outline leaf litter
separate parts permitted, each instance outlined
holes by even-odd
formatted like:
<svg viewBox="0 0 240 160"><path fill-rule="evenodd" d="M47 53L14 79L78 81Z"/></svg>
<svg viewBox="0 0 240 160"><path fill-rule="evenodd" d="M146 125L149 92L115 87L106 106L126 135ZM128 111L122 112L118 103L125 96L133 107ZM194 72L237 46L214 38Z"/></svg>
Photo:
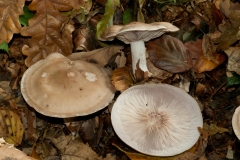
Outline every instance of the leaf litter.
<svg viewBox="0 0 240 160"><path fill-rule="evenodd" d="M240 104L239 98L240 90L239 83L240 67L238 63L240 55L239 44L239 21L240 3L228 0L203 1L167 1L163 3L147 0L134 3L125 0L117 1L91 0L79 1L75 0L63 1L54 0L48 1L42 1L33 0L29 2L23 0L19 1L4 1L0 1L0 11L2 18L0 22L1 43L8 44L9 51L4 47L0 52L0 96L1 100L0 115L0 134L7 142L13 144L33 159L153 159L195 160L214 159L240 159L239 141L234 134L231 123L233 113ZM148 83L164 83L182 87L201 104L204 123L203 130L199 129L201 135L197 143L189 150L175 157L153 157L141 154L128 147L117 137L112 128L110 114L112 103L107 108L88 116L65 119L52 118L41 115L28 106L22 98L19 83L24 72L29 67L53 52L58 52L72 59L97 63L107 68L112 73L111 80L116 89L121 92L116 92L115 100L119 94L133 85ZM150 41L146 45L148 67L153 76L148 77L138 68L134 77L131 72L131 60L127 58L130 54L128 46L116 40L112 42L104 43L96 40L106 28L115 23L120 24L130 21L143 21L150 23L157 21L168 21L181 28L178 33L165 35ZM124 10L132 8L130 19L123 19ZM1 145L6 143L1 141Z"/></svg>

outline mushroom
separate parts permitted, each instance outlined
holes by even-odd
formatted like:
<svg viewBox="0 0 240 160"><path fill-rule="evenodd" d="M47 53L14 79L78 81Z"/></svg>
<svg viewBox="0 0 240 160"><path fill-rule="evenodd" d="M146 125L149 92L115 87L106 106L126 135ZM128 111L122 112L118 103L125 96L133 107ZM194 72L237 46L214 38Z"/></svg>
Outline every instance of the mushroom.
<svg viewBox="0 0 240 160"><path fill-rule="evenodd" d="M57 117L62 118L86 115L93 113L107 106L114 96L115 90L111 83L109 75L106 69L98 65L79 60L75 61L72 61L59 53L52 53L45 59L39 61L26 70L21 81L21 91L24 98L26 102L36 110L42 114L53 117Z"/></svg>
<svg viewBox="0 0 240 160"><path fill-rule="evenodd" d="M14 145L12 144L7 143L3 138L0 138L0 159L3 160L8 160L6 159L13 160L37 160L33 158L28 156L23 152L14 147Z"/></svg>
<svg viewBox="0 0 240 160"><path fill-rule="evenodd" d="M173 156L181 153L191 148L197 141L200 135L198 128L203 126L203 121L200 109L194 98L193 98L181 89L170 85L162 84L146 84L132 87L123 92L117 99L113 106L111 117L113 128L121 140L134 149L145 154L155 156Z"/></svg>
<svg viewBox="0 0 240 160"><path fill-rule="evenodd" d="M148 24L140 22L132 22L124 26L122 25L115 25L111 26L105 30L99 39L99 40L106 41L112 41L115 37L120 40L127 44L130 44L132 56L132 66L134 76L137 66L138 60L139 62L139 67L142 71L147 72L148 72L149 76L151 75L149 71L148 70L146 63L146 51L144 42L149 41L149 40L160 36L166 32L174 32L179 30L178 28L170 23L166 22L156 22Z"/></svg>
<svg viewBox="0 0 240 160"><path fill-rule="evenodd" d="M232 126L235 134L240 141L240 106L238 107L237 107L233 115L232 120Z"/></svg>

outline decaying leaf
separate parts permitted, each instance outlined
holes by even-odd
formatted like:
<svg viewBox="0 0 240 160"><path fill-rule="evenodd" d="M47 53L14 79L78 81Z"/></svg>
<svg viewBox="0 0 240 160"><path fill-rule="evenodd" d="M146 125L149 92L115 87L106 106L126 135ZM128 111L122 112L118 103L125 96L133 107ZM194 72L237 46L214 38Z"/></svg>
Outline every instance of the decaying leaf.
<svg viewBox="0 0 240 160"><path fill-rule="evenodd" d="M9 100L11 98L12 90L10 86L9 87L10 83L9 81L0 81L0 100L1 102L5 100Z"/></svg>
<svg viewBox="0 0 240 160"><path fill-rule="evenodd" d="M49 138L56 147L60 150L62 154L62 158L65 159L74 159L79 160L92 159L97 159L98 157L98 155L87 145L79 141L71 139L74 138L70 135L68 136L61 136L58 138Z"/></svg>
<svg viewBox="0 0 240 160"><path fill-rule="evenodd" d="M0 43L1 45L4 41L5 42L9 43L12 38L14 33L19 33L21 29L21 25L19 21L19 15L23 14L23 8L25 1L26 0L1 0L0 3L0 13L1 17L0 22Z"/></svg>
<svg viewBox="0 0 240 160"><path fill-rule="evenodd" d="M0 130L6 132L2 134L4 135L0 135L0 137L4 137L5 141L16 146L20 145L22 141L24 130L23 125L18 115L10 110L5 110L1 109L0 112Z"/></svg>
<svg viewBox="0 0 240 160"><path fill-rule="evenodd" d="M71 55L67 57L72 60L82 60L99 64L99 65L103 66L107 65L112 56L114 56L116 53L117 55L115 59L115 62L117 66L117 67L121 67L125 66L126 61L126 57L125 57L123 52L120 50L123 49L123 46L109 46L107 47L106 47L90 51L91 52L79 52L71 54Z"/></svg>
<svg viewBox="0 0 240 160"><path fill-rule="evenodd" d="M133 80L131 75L130 72L129 67L122 67L120 68L116 68L116 69L112 71L112 74L111 79L114 86L116 90L120 91L121 92L125 91L127 89L133 84Z"/></svg>
<svg viewBox="0 0 240 160"><path fill-rule="evenodd" d="M17 160L36 160L33 158L28 156L24 153L13 146L13 144L9 144L6 142L5 142L3 138L0 138L0 159L3 160L14 160L12 159Z"/></svg>
<svg viewBox="0 0 240 160"><path fill-rule="evenodd" d="M147 43L146 45L149 56L150 61L158 68L160 68L172 73L178 73L183 72L188 70L192 67L192 63L190 55L188 51L180 40L169 35L163 35L163 36Z"/></svg>
<svg viewBox="0 0 240 160"><path fill-rule="evenodd" d="M195 71L200 73L206 71L210 71L217 67L218 66L225 61L225 56L221 54L213 53L205 53L206 56L205 57L203 53L202 40L198 39L197 41L190 41L184 44L189 51L190 51L192 60L193 67L191 68ZM206 48L205 51L207 51ZM208 51L210 51L209 49Z"/></svg>
<svg viewBox="0 0 240 160"><path fill-rule="evenodd" d="M164 70L158 68L154 66L152 62L148 59L147 60L147 68L148 68L150 73L152 73L153 77L159 79L163 80L168 78L172 76L173 74Z"/></svg>
<svg viewBox="0 0 240 160"><path fill-rule="evenodd" d="M218 43L217 50L218 51L225 50L227 49L234 43L238 40L240 39L240 29L239 31L240 23L240 10L235 10L234 12L233 10L229 16L230 22L231 22L231 26L225 30L222 34L215 42L216 43Z"/></svg>
<svg viewBox="0 0 240 160"><path fill-rule="evenodd" d="M228 61L227 68L229 71L233 71L240 75L240 62L239 64L240 56L240 47L231 47L226 50L223 51L227 54L228 58Z"/></svg>
<svg viewBox="0 0 240 160"><path fill-rule="evenodd" d="M116 144L113 143L112 145L113 145L118 148L118 149L124 153L132 160L172 160L175 158L173 157L162 157L150 156L139 153L131 152L126 151L121 148Z"/></svg>
<svg viewBox="0 0 240 160"><path fill-rule="evenodd" d="M95 34L91 29L87 28L78 28L80 29L76 29L73 33L74 52L86 51L88 52L93 50L96 49L97 45L98 44L96 39L95 38Z"/></svg>
<svg viewBox="0 0 240 160"><path fill-rule="evenodd" d="M33 0L29 6L30 10L36 11L35 16L29 20L29 26L23 27L21 31L21 35L26 36L31 36L31 42L27 45L23 46L22 53L28 56L25 62L28 67L30 66L39 60L44 58L51 53L56 52L61 53L66 56L72 53L72 51L71 41L72 40L66 37L64 39L61 33L64 22L67 20L67 17L62 16L58 11L65 11L71 9L72 7L66 4L66 1L55 1Z"/></svg>
<svg viewBox="0 0 240 160"><path fill-rule="evenodd" d="M219 127L218 128L215 124L211 124L209 125L205 123L203 125L203 130L209 134L207 135L210 135L211 136L216 134L219 133L229 132L229 130L225 128Z"/></svg>

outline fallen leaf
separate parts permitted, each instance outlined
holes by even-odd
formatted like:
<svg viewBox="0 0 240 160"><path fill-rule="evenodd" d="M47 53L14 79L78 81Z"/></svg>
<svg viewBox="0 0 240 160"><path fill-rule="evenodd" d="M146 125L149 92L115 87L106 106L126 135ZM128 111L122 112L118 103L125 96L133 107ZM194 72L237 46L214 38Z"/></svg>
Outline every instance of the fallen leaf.
<svg viewBox="0 0 240 160"><path fill-rule="evenodd" d="M178 73L183 72L188 70L192 67L192 63L190 55L188 51L180 40L169 35L164 35L152 41L150 41L146 44L147 52L148 52L150 61L154 64L155 67L166 70L167 71L173 73Z"/></svg>
<svg viewBox="0 0 240 160"><path fill-rule="evenodd" d="M14 146L17 146L21 144L23 136L24 130L23 125L18 115L12 111L10 110L5 110L1 109L0 112L0 129L1 131L5 131L4 135L0 135L0 137L4 137L5 141L11 144L14 144Z"/></svg>
<svg viewBox="0 0 240 160"><path fill-rule="evenodd" d="M21 31L21 35L26 36L31 36L31 40L29 44L24 46L22 50L23 54L28 56L25 61L27 66L30 66L39 60L44 58L51 53L56 52L61 53L66 56L72 53L72 46L70 45L71 39L63 38L63 35L61 35L62 28L67 19L67 17L62 16L58 11L63 11L73 8L70 6L65 4L66 1L53 1L35 0L30 3L29 8L31 10L36 11L35 16L29 20L29 26L23 27Z"/></svg>
<svg viewBox="0 0 240 160"><path fill-rule="evenodd" d="M62 159L73 159L71 160L77 159L81 160L90 159L97 159L98 157L98 155L87 145L79 141L72 139L73 138L70 134L69 136L61 136L57 138L52 138L48 137L55 146L60 150L62 155Z"/></svg>
<svg viewBox="0 0 240 160"><path fill-rule="evenodd" d="M218 128L215 124L211 124L209 125L205 123L203 125L203 130L208 133L209 136L216 135L214 134L220 133L229 132L229 130L225 128L219 127Z"/></svg>
<svg viewBox="0 0 240 160"><path fill-rule="evenodd" d="M122 92L129 88L133 83L133 79L130 73L129 67L120 67L122 68L117 68L112 71L111 78L113 84L116 90L120 91L121 92Z"/></svg>
<svg viewBox="0 0 240 160"><path fill-rule="evenodd" d="M240 75L240 62L239 64L240 56L240 47L231 47L226 50L223 51L227 54L228 58L228 61L227 68L229 71L233 71Z"/></svg>
<svg viewBox="0 0 240 160"><path fill-rule="evenodd" d="M123 49L123 46L109 46L107 47L106 47L90 51L91 52L82 52L72 53L68 58L72 60L81 60L96 63L102 66L103 66L107 65L112 56L114 56L115 54L119 54L116 56L117 61L116 62L117 67L121 67L125 66L126 60L126 59L123 52L120 50ZM118 56L119 58L118 60L117 58Z"/></svg>
<svg viewBox="0 0 240 160"><path fill-rule="evenodd" d="M240 84L240 75L234 72L229 73L231 74L231 77L228 77L227 86L237 85Z"/></svg>
<svg viewBox="0 0 240 160"><path fill-rule="evenodd" d="M140 153L130 152L126 151L122 149L116 144L112 143L112 145L116 147L118 149L124 153L132 160L172 160L175 158L173 157L160 157L145 155Z"/></svg>
<svg viewBox="0 0 240 160"><path fill-rule="evenodd" d="M240 24L240 10L235 10L234 12L233 10L229 16L230 22L231 22L231 26L226 29L225 30L221 35L221 36L214 42L218 44L217 49L217 51L225 50L227 49L234 43L238 40L240 39L240 32L239 28Z"/></svg>
<svg viewBox="0 0 240 160"><path fill-rule="evenodd" d="M21 29L21 25L19 21L19 15L23 14L23 8L25 1L26 0L1 0L0 3L0 13L1 17L0 24L0 44L2 44L4 42L9 43L12 38L14 33L19 33Z"/></svg>
<svg viewBox="0 0 240 160"><path fill-rule="evenodd" d="M153 76L155 78L163 80L168 78L172 76L173 74L164 70L158 68L154 66L152 62L148 59L147 60L147 67L149 70L149 71Z"/></svg>
<svg viewBox="0 0 240 160"><path fill-rule="evenodd" d="M205 56L204 57L202 45L202 40L198 39L197 41L190 41L184 44L188 50L189 50L191 54L190 55L192 59L192 65L193 63L192 69L195 71L200 73L206 71L210 71L214 69L218 66L225 61L225 56L222 54L213 53L209 54L205 53L207 55ZM206 48L205 51L207 51ZM212 59L214 60L211 60Z"/></svg>
<svg viewBox="0 0 240 160"><path fill-rule="evenodd" d="M96 49L98 44L96 39L95 38L95 33L89 28L78 28L80 29L76 29L73 33L74 52L87 51L88 51L88 52L93 50Z"/></svg>

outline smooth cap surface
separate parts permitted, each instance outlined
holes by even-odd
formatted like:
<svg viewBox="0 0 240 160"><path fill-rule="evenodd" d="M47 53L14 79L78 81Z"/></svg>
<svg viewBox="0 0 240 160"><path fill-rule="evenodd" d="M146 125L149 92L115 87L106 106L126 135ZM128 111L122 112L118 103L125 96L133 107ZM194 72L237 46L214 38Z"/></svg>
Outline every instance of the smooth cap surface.
<svg viewBox="0 0 240 160"><path fill-rule="evenodd" d="M166 32L174 32L179 30L179 28L175 26L170 23L166 22L156 22L148 24L140 22L132 22L124 26L118 25L114 25L105 30L104 32L99 39L103 41L110 41L114 39L114 37L115 37L127 44L137 41L149 41L149 40L160 36Z"/></svg>
<svg viewBox="0 0 240 160"><path fill-rule="evenodd" d="M122 93L117 99L112 110L111 116L113 127L117 134L127 145L144 154L156 156L172 156L183 152L191 148L197 141L200 135L198 128L203 126L203 121L200 109L196 101L182 89L170 85L162 84L147 84L145 85L140 85L132 87Z"/></svg>
<svg viewBox="0 0 240 160"><path fill-rule="evenodd" d="M27 103L37 111L45 115L53 117L62 117L60 118L78 116L91 114L107 106L112 99L114 95L115 91L110 81L108 73L105 69L100 66L86 62L82 61L72 61L62 55L58 53L52 53L45 59L39 61L30 67L24 74L22 78L21 84L21 88L22 94Z"/></svg>
<svg viewBox="0 0 240 160"><path fill-rule="evenodd" d="M240 141L240 106L237 108L236 109L233 115L232 120L232 126L235 134Z"/></svg>

